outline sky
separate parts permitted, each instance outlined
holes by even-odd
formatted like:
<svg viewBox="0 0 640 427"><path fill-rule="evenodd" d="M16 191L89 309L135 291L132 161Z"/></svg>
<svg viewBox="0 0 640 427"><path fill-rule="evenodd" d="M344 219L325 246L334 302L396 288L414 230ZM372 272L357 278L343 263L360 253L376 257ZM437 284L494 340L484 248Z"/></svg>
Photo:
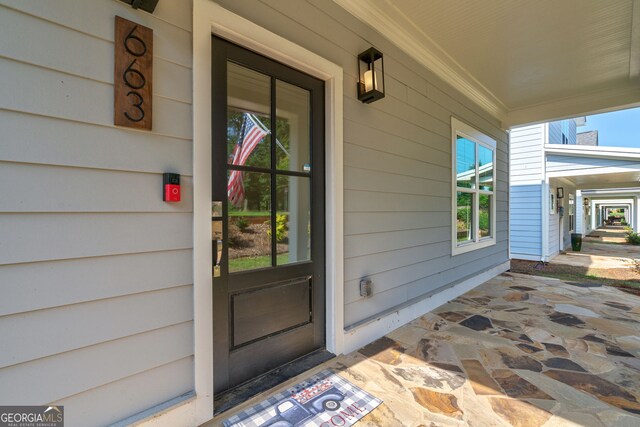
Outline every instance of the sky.
<svg viewBox="0 0 640 427"><path fill-rule="evenodd" d="M577 132L583 132L591 130L598 130L598 138L600 146L626 147L636 148L640 148L640 108L635 108L589 116L587 116L586 126L578 127Z"/></svg>

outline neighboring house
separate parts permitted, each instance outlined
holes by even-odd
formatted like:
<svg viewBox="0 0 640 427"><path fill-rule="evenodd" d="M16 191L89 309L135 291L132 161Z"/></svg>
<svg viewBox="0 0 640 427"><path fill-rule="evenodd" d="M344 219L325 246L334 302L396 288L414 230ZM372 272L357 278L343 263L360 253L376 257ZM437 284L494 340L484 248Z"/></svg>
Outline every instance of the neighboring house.
<svg viewBox="0 0 640 427"><path fill-rule="evenodd" d="M594 2L582 9L571 2L554 2L554 14L571 17L581 31L567 31L562 18L545 25L530 16L548 16L548 5L537 2L466 2L462 8L447 2L396 2L389 0L160 0L153 14L131 8L132 0L0 0L0 212L0 405L64 405L67 426L142 425L195 426L212 419L216 397L233 386L307 354L351 352L509 268L509 127L640 103L631 2ZM529 197L549 193L542 152L525 162ZM358 71L358 55L373 46L384 54L384 75ZM358 81L362 87L384 82L386 97L369 105L357 99ZM114 125L125 117L145 123L153 107L151 130ZM142 80L137 57L153 56L153 74ZM547 136L550 126L540 124L513 134ZM115 38L116 15L136 23ZM115 49L131 61L115 73ZM180 174L181 201L170 204L178 177L164 173ZM513 229L535 235L531 218ZM126 88L126 102L114 103L114 88ZM512 157L519 166L525 156L516 140ZM609 30L604 34L590 24L596 17ZM557 129L572 144L573 128ZM592 59L594 44L603 47L598 62ZM140 95L135 88L147 89L153 100ZM137 25L153 30L144 37ZM525 193L515 189L514 203ZM567 183L565 203L573 192ZM153 50L140 40L153 40Z"/></svg>
<svg viewBox="0 0 640 427"><path fill-rule="evenodd" d="M576 145L598 146L598 130L593 130L591 131L581 132L576 134Z"/></svg>
<svg viewBox="0 0 640 427"><path fill-rule="evenodd" d="M584 125L585 118L580 118L513 128L510 135L510 257L518 259L547 261L571 246L571 234L585 235L603 224L608 209L625 208L627 222L638 231L638 207L640 168L640 150L597 146L598 131L576 133L577 123Z"/></svg>

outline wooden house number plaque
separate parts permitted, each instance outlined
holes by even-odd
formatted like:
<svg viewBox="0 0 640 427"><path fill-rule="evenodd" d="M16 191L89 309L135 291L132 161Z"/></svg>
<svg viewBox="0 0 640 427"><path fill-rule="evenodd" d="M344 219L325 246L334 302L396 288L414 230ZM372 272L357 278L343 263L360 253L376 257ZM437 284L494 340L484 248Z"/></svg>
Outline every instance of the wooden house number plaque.
<svg viewBox="0 0 640 427"><path fill-rule="evenodd" d="M114 85L115 89L114 102L115 117L114 121L115 125L148 130L152 130L152 98L153 54L153 30L120 17L115 16L115 66Z"/></svg>

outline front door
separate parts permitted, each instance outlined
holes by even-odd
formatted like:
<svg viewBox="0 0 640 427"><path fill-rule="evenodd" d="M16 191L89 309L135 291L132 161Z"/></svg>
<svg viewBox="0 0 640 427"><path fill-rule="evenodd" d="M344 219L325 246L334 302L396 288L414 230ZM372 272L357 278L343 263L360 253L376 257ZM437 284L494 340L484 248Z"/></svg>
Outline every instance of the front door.
<svg viewBox="0 0 640 427"><path fill-rule="evenodd" d="M222 392L325 346L324 101L324 82L214 36L213 41L212 217L214 269L213 273L214 379L214 392Z"/></svg>

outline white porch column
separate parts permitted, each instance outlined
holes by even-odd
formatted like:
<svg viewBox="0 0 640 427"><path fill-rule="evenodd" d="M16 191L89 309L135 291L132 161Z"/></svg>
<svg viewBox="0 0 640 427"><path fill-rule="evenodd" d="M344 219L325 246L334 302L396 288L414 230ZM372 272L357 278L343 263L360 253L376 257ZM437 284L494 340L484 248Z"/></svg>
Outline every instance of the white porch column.
<svg viewBox="0 0 640 427"><path fill-rule="evenodd" d="M584 223L585 217L584 213L583 198L580 190L576 190L575 213L575 222L576 220L575 229L575 233L580 233L578 234L584 235L584 228L585 230Z"/></svg>
<svg viewBox="0 0 640 427"><path fill-rule="evenodd" d="M541 220L542 224L541 231L541 258L543 262L548 261L549 247L549 239L550 195L550 188L549 179L547 176L542 182L542 203Z"/></svg>

